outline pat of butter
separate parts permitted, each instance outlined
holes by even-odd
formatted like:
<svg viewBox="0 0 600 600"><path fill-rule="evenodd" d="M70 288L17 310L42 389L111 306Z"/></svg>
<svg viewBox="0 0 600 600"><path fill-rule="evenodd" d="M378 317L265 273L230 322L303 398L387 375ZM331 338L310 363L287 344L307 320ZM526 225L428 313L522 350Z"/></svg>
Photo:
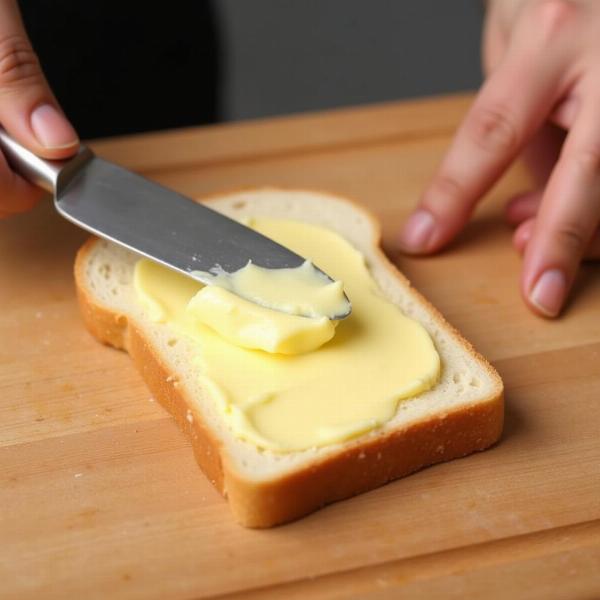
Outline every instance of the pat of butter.
<svg viewBox="0 0 600 600"><path fill-rule="evenodd" d="M211 399L235 436L275 452L289 452L336 443L356 437L384 424L395 415L400 400L417 395L431 388L439 379L440 359L431 338L421 324L407 317L382 294L366 266L362 255L338 234L321 227L293 221L260 218L252 223L258 231L313 261L338 280L343 281L353 306L352 314L338 324L333 338L315 351L292 355L262 352L242 347L218 334L194 315L194 300L202 286L183 276L143 259L136 264L134 279L138 299L154 318L164 321L191 340L196 346L198 376L209 390Z"/></svg>
<svg viewBox="0 0 600 600"><path fill-rule="evenodd" d="M330 321L327 317L309 318L286 314L263 307L246 300L216 285L206 286L192 279L178 274L148 259L139 259L134 270L134 284L138 299L145 307L151 319L158 322L173 322L186 331L195 330L202 326L209 327L231 343L242 347L280 354L299 354L317 349L333 337L337 321Z"/></svg>
<svg viewBox="0 0 600 600"><path fill-rule="evenodd" d="M191 299L187 306L187 311L200 322L212 328L228 341L238 346L282 354L298 354L315 350L331 339L335 332L335 323L327 317L310 318L283 313L256 304L228 291L217 284L204 287Z"/></svg>
<svg viewBox="0 0 600 600"><path fill-rule="evenodd" d="M348 313L349 305L341 281L332 281L315 267L310 261L305 261L300 267L271 269L258 266L250 262L244 267L232 273L217 271L213 273L201 272L205 276L212 277L215 285L228 290L256 304L291 315L319 318L324 316L334 318Z"/></svg>

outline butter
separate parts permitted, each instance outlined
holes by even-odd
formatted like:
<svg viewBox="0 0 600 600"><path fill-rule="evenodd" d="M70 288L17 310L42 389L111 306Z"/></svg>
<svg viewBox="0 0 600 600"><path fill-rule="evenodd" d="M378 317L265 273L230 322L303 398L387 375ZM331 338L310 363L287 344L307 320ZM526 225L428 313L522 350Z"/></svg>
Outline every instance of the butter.
<svg viewBox="0 0 600 600"><path fill-rule="evenodd" d="M360 253L338 234L323 228L299 222L260 218L252 223L258 231L313 261L344 284L353 305L352 315L338 323L334 336L316 350L291 355L277 349L270 353L241 347L244 328L263 322L272 311L256 306L256 312L241 310L242 322L237 324L233 318L224 325L209 325L212 302L217 303L217 318L222 319L224 303L245 302L224 289L225 296L214 286L203 287L192 280L144 259L135 265L134 283L138 298L154 320L165 322L196 344L198 375L218 410L235 435L260 447L282 453L327 445L354 438L382 425L394 416L400 401L428 390L437 382L440 372L440 359L431 338L421 324L407 317L381 293L371 276ZM283 315L310 323L313 319Z"/></svg>
<svg viewBox="0 0 600 600"><path fill-rule="evenodd" d="M297 354L315 350L331 339L335 332L335 323L327 317L310 318L284 313L258 305L224 289L218 285L210 285L201 289L188 303L187 310L192 317L210 327L231 343L245 348L258 349L273 353L288 354Z"/></svg>
<svg viewBox="0 0 600 600"><path fill-rule="evenodd" d="M314 350L334 337L336 322L325 317L307 318L283 313L259 306L236 295L217 285L205 286L145 258L137 262L134 272L134 285L139 301L143 304L152 320L159 322L173 322L184 331L193 331L203 324L217 332L221 337L238 346L282 354L297 354Z"/></svg>
<svg viewBox="0 0 600 600"><path fill-rule="evenodd" d="M292 268L271 269L258 266L250 262L244 267L232 273L218 271L214 273L200 272L192 272L213 278L214 284L261 306L292 315L308 317L327 317L332 319L349 313L349 303L344 294L342 281L332 281L315 267L310 261L305 261L300 267Z"/></svg>

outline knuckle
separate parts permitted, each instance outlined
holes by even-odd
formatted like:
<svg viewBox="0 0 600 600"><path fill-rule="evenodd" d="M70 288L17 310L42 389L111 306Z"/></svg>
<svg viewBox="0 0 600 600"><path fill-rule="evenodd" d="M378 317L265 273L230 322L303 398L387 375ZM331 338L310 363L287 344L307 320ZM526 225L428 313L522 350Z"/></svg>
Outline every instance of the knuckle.
<svg viewBox="0 0 600 600"><path fill-rule="evenodd" d="M454 177L443 174L438 174L433 179L429 187L429 198L425 198L426 202L432 199L439 198L443 199L444 203L458 199L462 196L462 187Z"/></svg>
<svg viewBox="0 0 600 600"><path fill-rule="evenodd" d="M587 240L584 231L579 223L566 221L560 224L554 233L555 240L558 245L558 247L566 251L571 255L579 256L582 255L587 245Z"/></svg>
<svg viewBox="0 0 600 600"><path fill-rule="evenodd" d="M24 36L18 35L13 35L0 39L0 85L8 86L25 82L32 79L36 79L40 76L41 71L38 59L29 42Z"/></svg>
<svg viewBox="0 0 600 600"><path fill-rule="evenodd" d="M580 174L587 177L593 177L600 173L600 141L596 144L591 144L573 149L568 152L564 155L563 159L570 167L574 169Z"/></svg>
<svg viewBox="0 0 600 600"><path fill-rule="evenodd" d="M438 173L433 179L427 189L423 197L422 204L429 210L440 217L444 218L449 215L468 213L472 204L465 188L454 176L443 173Z"/></svg>
<svg viewBox="0 0 600 600"><path fill-rule="evenodd" d="M477 146L489 151L496 152L509 152L517 150L520 141L520 137L514 121L507 110L499 107L497 108L480 108L474 112L471 123L470 132L471 138Z"/></svg>
<svg viewBox="0 0 600 600"><path fill-rule="evenodd" d="M546 41L550 41L560 34L569 26L579 13L579 6L570 0L541 0L533 4L529 16L533 25Z"/></svg>

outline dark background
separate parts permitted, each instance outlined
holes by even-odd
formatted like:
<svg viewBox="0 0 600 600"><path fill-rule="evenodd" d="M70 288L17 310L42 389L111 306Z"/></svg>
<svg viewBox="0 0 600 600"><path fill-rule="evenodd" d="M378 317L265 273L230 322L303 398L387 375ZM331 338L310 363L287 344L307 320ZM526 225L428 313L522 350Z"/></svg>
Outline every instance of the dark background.
<svg viewBox="0 0 600 600"><path fill-rule="evenodd" d="M62 106L83 138L113 135L359 104L476 88L480 82L479 42L483 9L478 0L258 0L173 0L169 2L52 0L20 0L24 20L48 78Z"/></svg>

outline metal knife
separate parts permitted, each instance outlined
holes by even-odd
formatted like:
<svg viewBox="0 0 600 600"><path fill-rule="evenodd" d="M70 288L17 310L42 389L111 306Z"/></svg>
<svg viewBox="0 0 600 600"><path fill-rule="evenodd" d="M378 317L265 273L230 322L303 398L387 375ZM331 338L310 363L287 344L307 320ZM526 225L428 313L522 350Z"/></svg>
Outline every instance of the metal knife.
<svg viewBox="0 0 600 600"><path fill-rule="evenodd" d="M94 155L90 149L82 145L75 157L65 160L48 160L38 157L15 141L4 129L0 128L0 147L12 168L27 180L54 194L54 207L64 218L100 237L105 238L206 284L212 284L213 280L207 273L217 270L231 273L243 267L250 261L259 266L271 269L299 267L306 260L290 250L240 223L188 198ZM348 301L348 311L334 318L344 318L351 312Z"/></svg>

